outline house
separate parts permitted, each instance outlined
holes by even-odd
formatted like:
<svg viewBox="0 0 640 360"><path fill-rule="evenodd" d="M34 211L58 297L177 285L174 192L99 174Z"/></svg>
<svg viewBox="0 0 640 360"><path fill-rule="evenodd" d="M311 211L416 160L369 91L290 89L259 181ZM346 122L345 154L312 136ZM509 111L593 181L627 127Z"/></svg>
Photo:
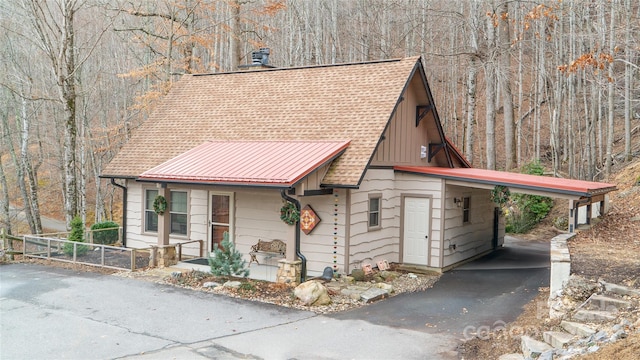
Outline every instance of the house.
<svg viewBox="0 0 640 360"><path fill-rule="evenodd" d="M216 74L184 75L100 175L124 190L126 247L158 246L167 264L174 260L174 244L203 239L209 252L227 231L238 250L250 258L251 247L259 241L283 240L286 244L285 258L268 260L280 267L278 281L292 281L322 272L327 266L344 275L361 266L386 261L442 271L501 246L504 235L504 220L489 195L496 185L508 186L512 191L570 198L573 220L578 206L590 206L616 187L609 184L557 179L474 169L445 136L425 74L421 57L335 65L262 69ZM289 202L304 210L302 220L290 226L280 219ZM168 200L166 211L159 215L157 200L159 194ZM197 256L197 249L189 243L183 251Z"/></svg>

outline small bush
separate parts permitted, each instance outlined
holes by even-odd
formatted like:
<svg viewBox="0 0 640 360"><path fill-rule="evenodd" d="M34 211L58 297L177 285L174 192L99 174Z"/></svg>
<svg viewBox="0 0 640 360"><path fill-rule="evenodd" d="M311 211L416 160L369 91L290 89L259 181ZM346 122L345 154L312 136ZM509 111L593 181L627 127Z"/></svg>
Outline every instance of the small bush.
<svg viewBox="0 0 640 360"><path fill-rule="evenodd" d="M84 242L84 234L85 230L83 221L78 215L72 219L71 224L71 231L67 240L75 242ZM73 256L74 250L74 243L65 243L63 246L63 250L65 254L69 256ZM82 245L78 244L76 247L76 255L79 256L85 255L89 251L89 247L86 245Z"/></svg>
<svg viewBox="0 0 640 360"><path fill-rule="evenodd" d="M237 276L248 277L249 273L249 269L246 268L246 262L243 258L241 253L235 249L234 244L230 241L228 232L223 233L223 240L220 247L215 244L214 247L213 256L210 256L208 261L213 275L228 278L232 276Z"/></svg>
<svg viewBox="0 0 640 360"><path fill-rule="evenodd" d="M111 245L114 244L118 241L119 229L119 224L112 221L103 221L105 222L96 223L91 226L91 230L109 229L110 230L94 231L93 234L93 242L97 244Z"/></svg>

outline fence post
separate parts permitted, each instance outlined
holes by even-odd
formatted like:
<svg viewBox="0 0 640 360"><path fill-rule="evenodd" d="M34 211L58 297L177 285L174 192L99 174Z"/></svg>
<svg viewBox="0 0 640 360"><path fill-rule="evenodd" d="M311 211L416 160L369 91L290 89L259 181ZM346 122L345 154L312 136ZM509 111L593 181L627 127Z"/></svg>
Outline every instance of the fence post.
<svg viewBox="0 0 640 360"><path fill-rule="evenodd" d="M75 264L77 260L77 242L75 241L73 241L73 263Z"/></svg>
<svg viewBox="0 0 640 360"><path fill-rule="evenodd" d="M131 252L131 271L135 271L136 266L135 262L136 258L135 253L136 253L136 249L132 249Z"/></svg>
<svg viewBox="0 0 640 360"><path fill-rule="evenodd" d="M101 265L104 266L105 264L105 247L103 246L101 246Z"/></svg>
<svg viewBox="0 0 640 360"><path fill-rule="evenodd" d="M149 266L152 267L156 267L157 265L157 248L156 246L152 246L150 253L150 259Z"/></svg>
<svg viewBox="0 0 640 360"><path fill-rule="evenodd" d="M47 258L50 259L51 257L51 240L49 237L47 240Z"/></svg>
<svg viewBox="0 0 640 360"><path fill-rule="evenodd" d="M200 258L204 257L203 252L203 248L204 240L200 239L202 240L199 240L199 247L200 245L199 252L199 256Z"/></svg>

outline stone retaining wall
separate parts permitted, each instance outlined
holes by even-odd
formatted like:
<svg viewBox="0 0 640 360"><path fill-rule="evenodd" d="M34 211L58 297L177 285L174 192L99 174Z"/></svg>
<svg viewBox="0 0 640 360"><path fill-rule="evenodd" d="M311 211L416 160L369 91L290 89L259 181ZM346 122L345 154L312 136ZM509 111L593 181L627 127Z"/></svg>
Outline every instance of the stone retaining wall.
<svg viewBox="0 0 640 360"><path fill-rule="evenodd" d="M575 236L575 233L570 233L568 234L562 234L551 239L550 246L550 259L551 263L550 274L550 291L549 300L556 298L561 292L564 286L569 279L571 267L569 250L568 248L567 241Z"/></svg>

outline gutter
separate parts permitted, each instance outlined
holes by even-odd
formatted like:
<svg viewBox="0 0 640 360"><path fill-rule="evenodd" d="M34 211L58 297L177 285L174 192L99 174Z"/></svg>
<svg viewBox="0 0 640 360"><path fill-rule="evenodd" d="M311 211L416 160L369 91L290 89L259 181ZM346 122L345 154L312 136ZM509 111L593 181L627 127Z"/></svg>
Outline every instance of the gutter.
<svg viewBox="0 0 640 360"><path fill-rule="evenodd" d="M123 247L126 247L126 240L127 218L127 187L123 185L121 185L115 182L115 178L110 178L111 184L122 189L123 191L123 207L122 226L123 230L122 235L122 243Z"/></svg>
<svg viewBox="0 0 640 360"><path fill-rule="evenodd" d="M301 262L301 277L300 281L301 283L306 281L306 277L307 269L306 270L307 261L306 257L300 252L300 232L299 219L294 226L296 226L295 233L295 249L296 255L300 258ZM296 199L287 195L285 189L281 189L281 197L285 200L294 204L298 212L302 211L301 210L301 206L300 202Z"/></svg>

